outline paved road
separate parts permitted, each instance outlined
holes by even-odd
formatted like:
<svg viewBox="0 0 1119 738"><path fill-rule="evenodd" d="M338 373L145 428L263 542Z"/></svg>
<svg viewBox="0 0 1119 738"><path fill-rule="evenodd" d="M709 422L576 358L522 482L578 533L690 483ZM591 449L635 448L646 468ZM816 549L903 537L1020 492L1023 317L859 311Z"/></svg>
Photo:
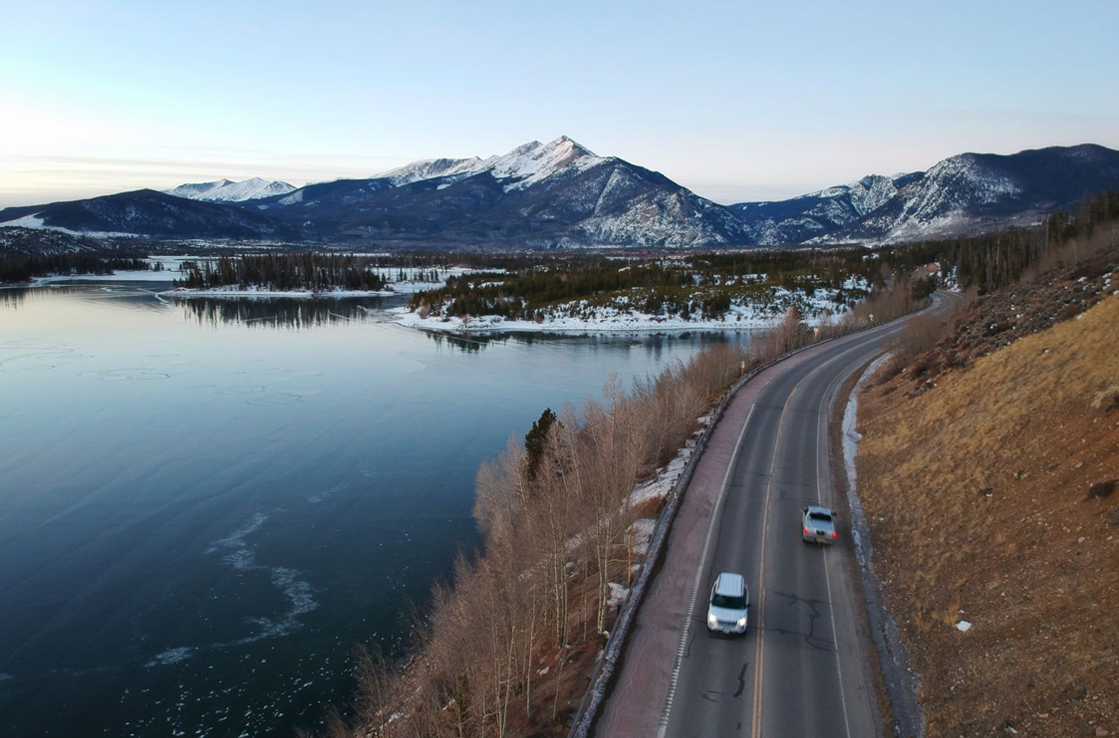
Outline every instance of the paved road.
<svg viewBox="0 0 1119 738"><path fill-rule="evenodd" d="M801 509L811 503L837 508L828 461L828 420L840 387L852 373L883 350L884 339L901 329L899 322L813 348L769 370L742 389L715 431L670 535L666 559L639 614L615 688L595 728L597 736L739 736L777 738L818 737L864 738L882 734L873 688L870 646L858 632L861 603L847 569L850 546L819 547L803 542L800 536ZM724 570L745 575L751 595L748 631L744 637L727 637L706 631L706 597L716 576ZM930 311L945 311L951 297L937 292ZM840 519L841 538L849 531Z"/></svg>

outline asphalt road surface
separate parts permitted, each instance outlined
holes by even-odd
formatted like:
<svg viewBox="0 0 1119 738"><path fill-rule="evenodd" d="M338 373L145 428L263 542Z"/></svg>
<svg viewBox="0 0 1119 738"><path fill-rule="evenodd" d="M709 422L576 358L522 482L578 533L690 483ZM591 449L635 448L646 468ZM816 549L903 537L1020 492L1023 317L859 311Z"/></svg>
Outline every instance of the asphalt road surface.
<svg viewBox="0 0 1119 738"><path fill-rule="evenodd" d="M823 547L801 540L801 509L809 504L838 508L829 462L828 423L841 386L857 369L881 353L888 338L900 330L903 320L807 350L747 383L718 427L688 492L691 514L682 507L670 536L666 558L641 609L615 687L595 727L597 736L747 736L751 738L864 738L882 734L871 669L877 656L858 625L864 605L848 570L853 549L842 540L850 534L845 518L839 518L840 545ZM706 629L707 596L718 573L726 571L744 574L750 592L749 623L745 636L725 636ZM928 311L943 312L955 297L937 292Z"/></svg>

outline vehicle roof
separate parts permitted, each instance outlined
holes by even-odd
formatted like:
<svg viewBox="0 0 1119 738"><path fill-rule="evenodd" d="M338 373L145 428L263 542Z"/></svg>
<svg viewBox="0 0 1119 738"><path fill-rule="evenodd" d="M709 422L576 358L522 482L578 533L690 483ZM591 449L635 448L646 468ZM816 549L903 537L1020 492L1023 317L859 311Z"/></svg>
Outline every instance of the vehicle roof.
<svg viewBox="0 0 1119 738"><path fill-rule="evenodd" d="M833 515L832 511L827 508L819 506L808 506L807 511L808 514L818 513L820 514L824 514L830 517Z"/></svg>
<svg viewBox="0 0 1119 738"><path fill-rule="evenodd" d="M715 588L716 594L736 597L744 595L745 591L745 584L744 577L740 574L724 572L720 574L717 580Z"/></svg>

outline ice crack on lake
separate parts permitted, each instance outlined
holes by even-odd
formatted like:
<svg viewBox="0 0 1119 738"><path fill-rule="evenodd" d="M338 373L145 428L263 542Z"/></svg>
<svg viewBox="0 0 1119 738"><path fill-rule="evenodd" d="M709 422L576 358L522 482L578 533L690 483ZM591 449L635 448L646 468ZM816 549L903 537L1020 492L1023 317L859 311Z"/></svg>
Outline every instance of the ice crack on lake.
<svg viewBox="0 0 1119 738"><path fill-rule="evenodd" d="M225 537L215 541L205 550L205 554L223 553L221 562L240 572L261 571L268 572L271 583L287 598L290 607L277 617L262 616L246 619L250 623L258 627L257 632L236 640L212 644L209 648L217 648L254 643L266 639L281 637L301 627L301 616L318 608L319 604L314 597L311 585L302 578L302 572L294 568L279 566L271 566L259 563L252 548L246 539L261 528L268 519L268 514L258 512L251 517L248 522ZM146 666L177 664L191 657L198 649L191 647L176 647L158 654Z"/></svg>

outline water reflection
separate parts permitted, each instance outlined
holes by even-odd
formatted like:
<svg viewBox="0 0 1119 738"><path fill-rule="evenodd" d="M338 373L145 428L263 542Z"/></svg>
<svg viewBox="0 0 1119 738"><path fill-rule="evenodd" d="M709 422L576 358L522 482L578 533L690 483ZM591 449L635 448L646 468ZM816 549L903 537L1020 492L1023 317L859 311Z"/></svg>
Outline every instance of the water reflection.
<svg viewBox="0 0 1119 738"><path fill-rule="evenodd" d="M4 309L9 308L13 309L18 307L23 303L26 298L27 289L19 288L14 289L0 289L0 309Z"/></svg>
<svg viewBox="0 0 1119 738"><path fill-rule="evenodd" d="M478 352L490 346L517 345L521 346L571 344L577 344L582 348L596 349L608 347L612 349L642 347L652 359L659 361L665 351L680 343L703 346L719 343L749 344L750 332L727 333L687 332L611 332L607 331L580 333L524 333L520 332L463 334L423 330L424 334L439 347L448 347L471 353Z"/></svg>
<svg viewBox="0 0 1119 738"><path fill-rule="evenodd" d="M299 329L317 327L336 322L365 319L373 312L382 310L385 306L382 298L363 298L339 300L328 299L264 298L245 299L175 298L173 303L182 308L186 317L199 323L213 325L237 323L253 327L269 327L277 329Z"/></svg>

